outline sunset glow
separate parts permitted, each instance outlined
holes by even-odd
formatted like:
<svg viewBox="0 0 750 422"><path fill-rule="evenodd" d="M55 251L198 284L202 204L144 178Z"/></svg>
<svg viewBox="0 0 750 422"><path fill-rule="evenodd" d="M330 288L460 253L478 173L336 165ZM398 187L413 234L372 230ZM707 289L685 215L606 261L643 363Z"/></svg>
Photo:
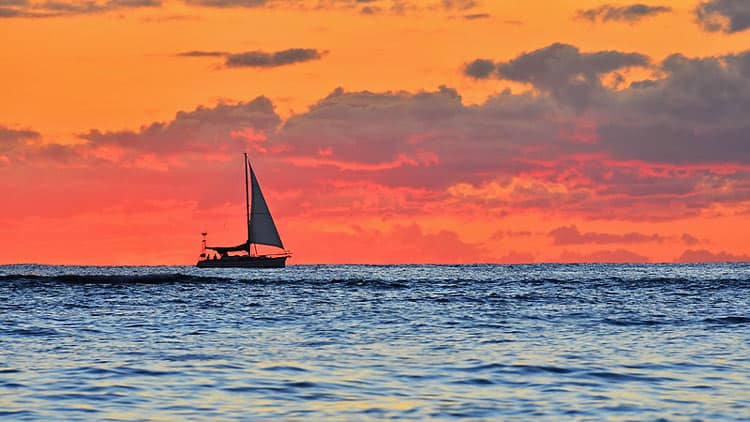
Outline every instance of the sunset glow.
<svg viewBox="0 0 750 422"><path fill-rule="evenodd" d="M0 175L2 263L105 264L194 264L204 230L214 244L243 242L244 194L241 151L249 154L284 242L294 254L289 263L458 263L750 261L750 23L707 0L643 1L645 8L633 9L623 1L319 0L118 0L94 3L66 0L56 3L0 1Z"/></svg>

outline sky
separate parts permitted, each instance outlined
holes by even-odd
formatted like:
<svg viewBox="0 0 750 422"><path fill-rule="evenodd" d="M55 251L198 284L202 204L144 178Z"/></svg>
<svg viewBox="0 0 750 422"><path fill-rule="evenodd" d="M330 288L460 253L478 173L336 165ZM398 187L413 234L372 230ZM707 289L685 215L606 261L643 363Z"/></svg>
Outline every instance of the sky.
<svg viewBox="0 0 750 422"><path fill-rule="evenodd" d="M75 1L0 0L0 263L123 265L193 264L200 253L200 232L207 231L209 243L233 245L245 241L242 153L247 150L285 245L294 255L289 263L462 263L750 261L750 2L743 0L604 1L596 0L105 0Z"/></svg>

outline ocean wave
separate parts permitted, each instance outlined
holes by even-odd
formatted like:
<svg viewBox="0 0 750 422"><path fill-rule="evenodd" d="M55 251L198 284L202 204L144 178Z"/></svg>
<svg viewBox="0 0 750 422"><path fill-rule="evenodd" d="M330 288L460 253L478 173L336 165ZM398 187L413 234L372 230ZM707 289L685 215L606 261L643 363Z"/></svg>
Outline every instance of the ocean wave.
<svg viewBox="0 0 750 422"><path fill-rule="evenodd" d="M80 274L46 275L23 274L13 275L0 275L0 283L46 283L77 284L159 284L182 283L212 283L232 281L232 278L214 277L215 276L208 277L173 273L167 274L105 275L86 275Z"/></svg>

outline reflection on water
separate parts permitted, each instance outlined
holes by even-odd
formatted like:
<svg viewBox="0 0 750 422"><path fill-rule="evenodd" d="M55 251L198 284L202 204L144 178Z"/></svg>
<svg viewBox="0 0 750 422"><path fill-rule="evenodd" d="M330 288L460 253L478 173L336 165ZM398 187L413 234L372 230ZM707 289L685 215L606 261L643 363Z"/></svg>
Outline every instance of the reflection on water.
<svg viewBox="0 0 750 422"><path fill-rule="evenodd" d="M387 418L446 419L465 417L484 419L689 419L742 419L750 416L750 265L673 265L397 266L301 266L278 270L198 270L191 268L113 268L0 266L0 417L16 420L127 419L200 419L297 418L362 420Z"/></svg>

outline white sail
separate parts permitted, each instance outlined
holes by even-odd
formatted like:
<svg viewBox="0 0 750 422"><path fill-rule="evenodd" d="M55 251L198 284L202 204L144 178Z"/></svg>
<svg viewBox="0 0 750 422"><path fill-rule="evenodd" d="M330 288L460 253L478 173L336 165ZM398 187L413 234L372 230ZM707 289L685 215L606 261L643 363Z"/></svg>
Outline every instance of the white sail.
<svg viewBox="0 0 750 422"><path fill-rule="evenodd" d="M249 242L251 243L275 246L283 249L283 245L272 217L252 167L248 164L250 168L251 178L251 187L252 209L250 214L249 231L250 237Z"/></svg>

